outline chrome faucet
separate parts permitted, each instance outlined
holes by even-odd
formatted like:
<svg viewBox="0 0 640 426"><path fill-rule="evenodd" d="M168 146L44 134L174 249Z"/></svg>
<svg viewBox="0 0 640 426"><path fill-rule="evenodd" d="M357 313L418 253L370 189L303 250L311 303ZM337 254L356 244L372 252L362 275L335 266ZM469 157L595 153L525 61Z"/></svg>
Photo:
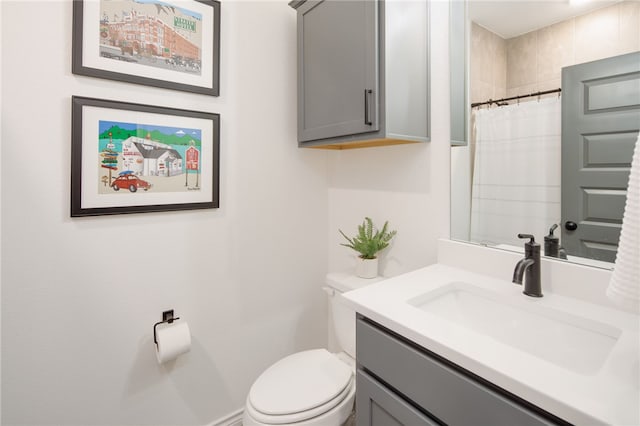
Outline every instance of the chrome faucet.
<svg viewBox="0 0 640 426"><path fill-rule="evenodd" d="M513 283L521 285L524 277L524 294L533 297L542 297L541 281L540 276L540 244L536 243L533 235L527 234L518 234L518 238L525 239L529 237L530 241L524 244L525 253L525 257L516 264L513 275Z"/></svg>

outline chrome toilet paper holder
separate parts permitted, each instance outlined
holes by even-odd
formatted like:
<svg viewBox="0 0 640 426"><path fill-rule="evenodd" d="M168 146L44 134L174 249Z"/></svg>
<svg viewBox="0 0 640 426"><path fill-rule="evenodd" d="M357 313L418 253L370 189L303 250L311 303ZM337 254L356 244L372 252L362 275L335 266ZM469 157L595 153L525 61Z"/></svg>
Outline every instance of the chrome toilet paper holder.
<svg viewBox="0 0 640 426"><path fill-rule="evenodd" d="M154 334L154 342L157 346L157 341L156 330L157 326L164 323L168 323L170 324L174 322L175 321L180 319L180 317L175 317L174 319L174 312L173 310L163 311L162 316L163 320L154 324L153 330Z"/></svg>

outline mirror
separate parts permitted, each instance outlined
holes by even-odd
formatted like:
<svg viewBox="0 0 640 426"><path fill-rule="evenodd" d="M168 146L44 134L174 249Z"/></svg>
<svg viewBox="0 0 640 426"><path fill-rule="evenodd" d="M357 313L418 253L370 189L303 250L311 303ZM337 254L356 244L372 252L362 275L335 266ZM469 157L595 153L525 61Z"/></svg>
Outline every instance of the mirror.
<svg viewBox="0 0 640 426"><path fill-rule="evenodd" d="M598 89L613 87L631 94L632 99L611 107L606 111L629 110L635 123L640 123L640 71L638 66L640 51L640 2L631 0L582 2L578 7L566 1L455 1L451 2L451 104L452 126L451 169L451 238L521 252L523 245L516 233L533 233L542 246L554 224L554 238L560 238L559 249L553 256L597 267L612 268L617 242L595 242L586 250L574 249L570 242L573 224L564 207L578 204L602 218L604 225L619 236L626 186L595 191L593 198L568 197L569 192L564 185L571 180L566 162L586 158L585 150L569 154L566 148L573 115L582 113L581 106L570 97L584 88L570 89L571 79L562 75L587 63L623 57L635 67L630 80L617 76L615 82L599 85ZM617 132L616 157L600 162L600 169L617 170L627 177L639 125L634 123L635 128ZM581 135L593 155L600 150L602 159L612 152L611 148ZM574 219L583 230L590 218ZM544 122L531 120L539 115ZM553 140L541 139L553 134ZM590 81L606 81L598 77Z"/></svg>

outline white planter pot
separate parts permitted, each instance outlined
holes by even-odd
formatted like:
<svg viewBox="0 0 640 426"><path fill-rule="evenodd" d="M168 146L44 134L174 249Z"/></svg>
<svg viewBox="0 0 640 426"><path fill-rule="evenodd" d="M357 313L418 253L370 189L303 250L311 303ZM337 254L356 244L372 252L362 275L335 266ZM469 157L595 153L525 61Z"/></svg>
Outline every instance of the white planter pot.
<svg viewBox="0 0 640 426"><path fill-rule="evenodd" d="M356 275L361 278L371 279L372 278L376 278L378 275L378 259L365 259L358 257L356 259Z"/></svg>

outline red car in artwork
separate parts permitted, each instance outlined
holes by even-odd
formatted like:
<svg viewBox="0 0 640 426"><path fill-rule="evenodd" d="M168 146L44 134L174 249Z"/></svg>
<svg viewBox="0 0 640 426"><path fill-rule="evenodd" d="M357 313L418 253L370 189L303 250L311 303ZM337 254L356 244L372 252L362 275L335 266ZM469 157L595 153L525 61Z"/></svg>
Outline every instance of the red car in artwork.
<svg viewBox="0 0 640 426"><path fill-rule="evenodd" d="M141 179L136 176L130 171L126 171L120 173L118 177L111 183L111 186L115 192L121 189L129 189L130 192L136 192L140 188L146 191L151 188L152 185L146 181Z"/></svg>

